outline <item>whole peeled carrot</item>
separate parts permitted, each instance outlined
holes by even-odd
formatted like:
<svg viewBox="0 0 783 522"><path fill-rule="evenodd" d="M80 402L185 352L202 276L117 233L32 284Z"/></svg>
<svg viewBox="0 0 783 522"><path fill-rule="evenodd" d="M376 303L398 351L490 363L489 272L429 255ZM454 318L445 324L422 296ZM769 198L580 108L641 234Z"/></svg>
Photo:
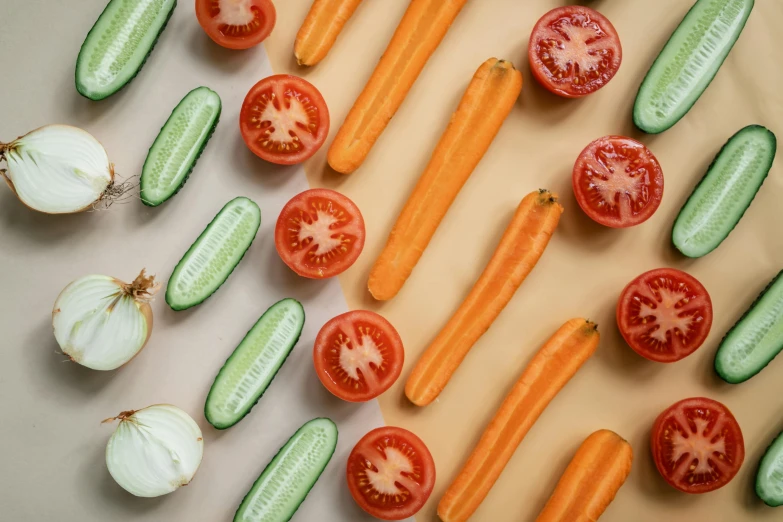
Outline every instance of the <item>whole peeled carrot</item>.
<svg viewBox="0 0 783 522"><path fill-rule="evenodd" d="M512 389L487 427L480 440L457 477L450 485L438 506L438 515L445 522L464 522L475 512L498 478L521 441L549 403L585 362L596 350L600 337L595 324L580 318L569 320L552 336L534 357Z"/></svg>
<svg viewBox="0 0 783 522"><path fill-rule="evenodd" d="M633 452L630 444L614 432L607 430L599 430L589 436L580 447L559 481L553 494L535 522L596 522L613 499L631 471Z"/></svg>
<svg viewBox="0 0 783 522"><path fill-rule="evenodd" d="M319 62L326 56L338 37L345 24L352 15L362 0L315 0L296 37L294 48L294 53L299 65L313 66Z"/></svg>
<svg viewBox="0 0 783 522"><path fill-rule="evenodd" d="M563 208L557 201L556 195L542 190L528 195L521 201L497 248L484 271L465 300L421 357L406 383L405 394L415 405L424 406L432 402L440 393L474 344L492 324L541 257L559 221Z"/></svg>
<svg viewBox="0 0 783 522"><path fill-rule="evenodd" d="M510 62L491 58L482 64L475 74L425 170L393 228L383 251L373 267L368 284L371 294L378 300L392 299L405 283L453 201L487 150L513 106L522 89L522 75Z"/></svg>
<svg viewBox="0 0 783 522"><path fill-rule="evenodd" d="M411 0L405 14L367 84L351 109L328 152L328 163L335 171L346 174L352 173L361 165L372 147L400 106L428 60L440 43L467 0Z"/></svg>

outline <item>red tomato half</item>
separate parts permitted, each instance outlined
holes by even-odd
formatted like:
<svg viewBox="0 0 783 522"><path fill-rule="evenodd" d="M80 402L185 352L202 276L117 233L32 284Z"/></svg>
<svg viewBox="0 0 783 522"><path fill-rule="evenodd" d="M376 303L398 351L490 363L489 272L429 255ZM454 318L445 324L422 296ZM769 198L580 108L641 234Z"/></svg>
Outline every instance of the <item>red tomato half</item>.
<svg viewBox="0 0 783 522"><path fill-rule="evenodd" d="M709 333L713 319L712 303L708 292L700 282L687 273L672 268L663 268L646 272L629 283L623 291L618 301L616 313L618 327L622 335L631 348L645 358L659 362L675 362L691 354L703 344Z"/></svg>
<svg viewBox="0 0 783 522"><path fill-rule="evenodd" d="M275 230L275 245L278 253L284 262L295 272L304 277L318 279L336 276L350 267L359 256L363 248L365 239L365 226L363 218L357 206L349 199L336 191L325 189L311 189L297 195L288 202L279 215Z"/></svg>
<svg viewBox="0 0 783 522"><path fill-rule="evenodd" d="M671 486L686 493L699 494L719 489L732 480L742 465L745 454L744 439L739 425L727 406L708 398L689 398L676 403L662 412L653 425L651 437L652 454L658 471Z"/></svg>
<svg viewBox="0 0 783 522"><path fill-rule="evenodd" d="M317 88L302 78L290 75L274 75L261 80L250 89L242 105L240 116L240 128L243 139L252 152L266 161L282 165L290 165L300 163L314 155L323 144L328 134L330 125L329 112L323 97Z"/></svg>
<svg viewBox="0 0 783 522"><path fill-rule="evenodd" d="M358 442L350 454L347 464L347 481L350 492L357 504L370 515L385 520L401 520L412 516L420 510L430 496L435 483L435 467L433 459L425 444L414 434L404 429L395 427L383 427L371 431Z"/></svg>
<svg viewBox="0 0 783 522"><path fill-rule="evenodd" d="M196 13L199 23L210 38L222 47L233 49L246 49L258 44L267 38L274 28L276 21L276 10L271 0L196 0Z"/></svg>
<svg viewBox="0 0 783 522"><path fill-rule="evenodd" d="M392 325L383 317L373 312L360 310L346 313L333 318L322 327L315 341L313 357L317 375L326 388L337 397L350 402L362 402L370 400L385 392L398 378L401 372L404 360L404 349L399 335Z"/></svg>
<svg viewBox="0 0 783 522"><path fill-rule="evenodd" d="M576 200L584 212L592 219L600 224L614 228L624 228L641 224L652 216L660 205L663 195L664 178L659 162L649 149L641 143L630 138L619 136L607 136L591 142L581 153L574 166L572 181Z"/></svg>
<svg viewBox="0 0 783 522"><path fill-rule="evenodd" d="M537 22L532 32L529 44L529 62L534 76L544 87L555 94L568 98L577 98L593 93L608 83L618 71L622 61L622 50L618 34L609 20L598 12L588 7L575 5L556 8L548 12Z"/></svg>

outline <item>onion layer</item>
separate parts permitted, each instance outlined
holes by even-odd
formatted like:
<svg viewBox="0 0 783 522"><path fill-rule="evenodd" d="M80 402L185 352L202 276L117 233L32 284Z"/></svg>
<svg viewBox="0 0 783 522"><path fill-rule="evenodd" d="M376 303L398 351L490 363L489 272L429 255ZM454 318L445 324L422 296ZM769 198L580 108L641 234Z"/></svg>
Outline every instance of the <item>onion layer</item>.
<svg viewBox="0 0 783 522"><path fill-rule="evenodd" d="M172 405L159 404L136 411L127 411L103 422L120 421L119 425L109 440L106 449L106 464L111 475L121 487L135 496L144 497L156 497L170 493L191 481L201 462L203 454L203 440L201 431L196 423L186 412Z"/></svg>
<svg viewBox="0 0 783 522"><path fill-rule="evenodd" d="M90 208L112 189L114 177L113 167L104 148L92 135L81 129L66 125L48 125L33 131L8 144L0 144L0 158L5 158L8 168L3 174L8 184L20 200L31 209L52 214L75 213Z"/></svg>
<svg viewBox="0 0 783 522"><path fill-rule="evenodd" d="M128 362L145 346L152 332L153 321L152 312L149 302L157 287L154 282L154 276L147 277L143 269L139 276L129 284L108 276L98 275L85 276L69 284L57 298L52 311L54 335L63 353L76 363L97 370L113 370Z"/></svg>

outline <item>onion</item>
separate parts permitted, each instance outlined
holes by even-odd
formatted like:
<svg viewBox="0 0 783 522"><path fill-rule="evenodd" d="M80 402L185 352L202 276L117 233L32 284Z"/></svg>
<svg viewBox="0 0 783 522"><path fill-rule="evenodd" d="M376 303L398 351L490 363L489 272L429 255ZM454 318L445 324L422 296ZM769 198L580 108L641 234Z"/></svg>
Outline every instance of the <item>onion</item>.
<svg viewBox="0 0 783 522"><path fill-rule="evenodd" d="M201 462L203 454L203 442L201 430L196 423L186 412L172 405L161 404L134 411L121 412L116 418L107 419L103 422L121 421L109 440L106 449L106 464L111 475L122 488L138 497L158 497L172 492L191 481Z"/></svg>
<svg viewBox="0 0 783 522"><path fill-rule="evenodd" d="M85 276L70 283L59 295L54 305L52 319L55 337L63 353L76 363L97 370L113 370L128 362L145 346L152 332L153 318L149 303L158 286L154 282L154 276L147 277L143 269L139 276L129 284L108 276L98 275Z"/></svg>
<svg viewBox="0 0 783 522"><path fill-rule="evenodd" d="M0 159L6 159L8 169L0 171L11 189L21 201L31 209L50 214L63 214L79 212L93 207L95 203L105 198L110 201L122 195L128 187L115 187L113 167L104 148L94 137L84 130L66 125L48 125L33 131L8 144L0 143Z"/></svg>

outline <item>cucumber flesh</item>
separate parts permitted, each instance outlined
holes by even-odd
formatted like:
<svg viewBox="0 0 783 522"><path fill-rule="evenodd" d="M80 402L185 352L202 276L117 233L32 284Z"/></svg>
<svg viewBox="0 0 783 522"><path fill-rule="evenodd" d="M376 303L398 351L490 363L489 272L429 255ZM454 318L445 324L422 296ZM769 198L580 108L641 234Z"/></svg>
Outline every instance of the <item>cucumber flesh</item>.
<svg viewBox="0 0 783 522"><path fill-rule="evenodd" d="M760 462L756 478L755 489L757 496L769 506L776 507L783 505L783 432L772 443L766 451Z"/></svg>
<svg viewBox="0 0 783 522"><path fill-rule="evenodd" d="M255 238L261 222L260 208L248 198L238 197L226 204L193 244L176 266L167 286L166 301L173 310L183 310L200 304L215 292L226 280L241 260Z"/></svg>
<svg viewBox="0 0 783 522"><path fill-rule="evenodd" d="M702 257L717 248L736 226L751 203L769 173L776 154L776 139L774 134L765 128L757 125L751 125L740 130L725 144L688 200L683 207L675 221L672 232L672 241L676 248L688 257Z"/></svg>
<svg viewBox="0 0 783 522"><path fill-rule="evenodd" d="M285 522L290 520L318 479L329 462L336 447L338 435L337 426L328 418L317 418L306 423L292 436L263 471L243 500L234 517L234 522Z"/></svg>
<svg viewBox="0 0 783 522"><path fill-rule="evenodd" d="M782 271L773 280L744 315L732 328L723 339L716 354L715 369L722 379L734 384L746 381L758 373L772 361L783 348L783 282Z"/></svg>
<svg viewBox="0 0 783 522"><path fill-rule="evenodd" d="M268 309L255 324L226 362L218 374L209 392L205 406L205 415L210 424L219 429L225 429L234 425L247 415L263 394L295 346L301 334L305 319L304 309L298 301L288 298L280 301Z"/></svg>
<svg viewBox="0 0 783 522"><path fill-rule="evenodd" d="M175 108L151 147L143 167L140 184L141 199L144 204L150 206L158 206L176 194L185 183L216 127L221 113L221 100L217 93L206 87L198 87L186 95Z"/></svg>
<svg viewBox="0 0 783 522"><path fill-rule="evenodd" d="M92 100L101 100L117 92L134 78L146 60L176 7L176 0L110 0L106 7L88 34L79 52L76 67L76 87L79 93Z"/></svg>
<svg viewBox="0 0 783 522"><path fill-rule="evenodd" d="M693 106L714 78L742 31L754 5L754 0L697 0L670 38L648 72L640 87L634 106L633 116L636 126L643 131L652 134L663 132L677 123Z"/></svg>

